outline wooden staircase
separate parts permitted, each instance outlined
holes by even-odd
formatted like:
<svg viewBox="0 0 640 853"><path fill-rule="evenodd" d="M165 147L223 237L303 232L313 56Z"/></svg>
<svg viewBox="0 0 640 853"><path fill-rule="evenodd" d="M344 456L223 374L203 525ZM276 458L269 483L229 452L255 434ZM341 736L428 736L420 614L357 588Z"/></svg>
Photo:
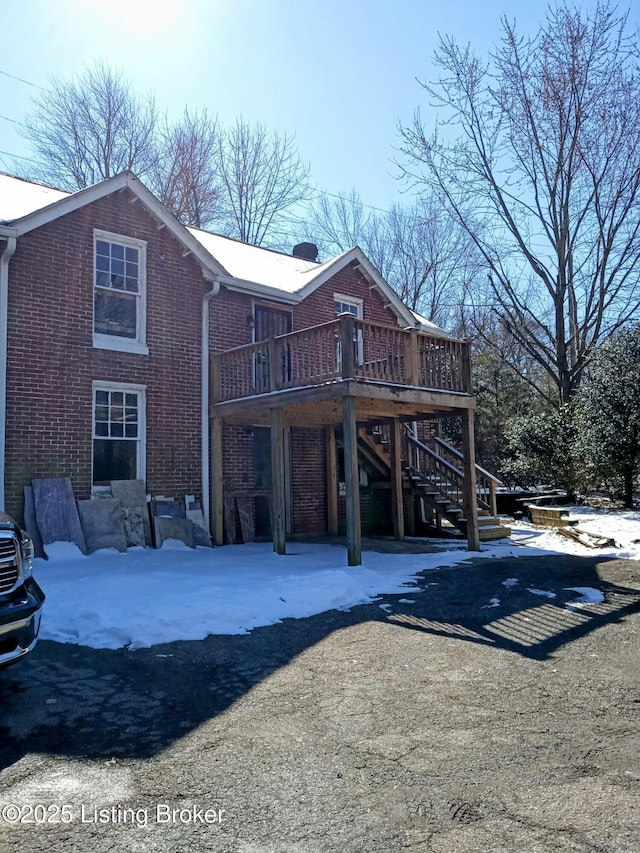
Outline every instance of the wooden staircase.
<svg viewBox="0 0 640 853"><path fill-rule="evenodd" d="M463 488L464 474L462 454L442 439L433 438L430 446L417 440L409 429L402 430L402 456L404 489L414 495L418 500L420 518L424 524L432 524L439 530L454 529L466 537L467 523L463 508ZM495 488L501 482L480 466L475 465L478 526L480 541L490 541L509 537L511 531L498 520L496 512ZM361 429L359 433L359 450L364 458L389 476L391 469L390 446L388 428L382 426L371 429Z"/></svg>

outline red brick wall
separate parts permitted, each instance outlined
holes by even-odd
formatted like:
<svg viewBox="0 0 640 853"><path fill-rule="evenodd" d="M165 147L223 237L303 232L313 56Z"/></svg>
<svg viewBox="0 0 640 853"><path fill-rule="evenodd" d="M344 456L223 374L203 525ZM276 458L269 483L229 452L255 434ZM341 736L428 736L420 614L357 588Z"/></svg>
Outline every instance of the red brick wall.
<svg viewBox="0 0 640 853"><path fill-rule="evenodd" d="M318 534L327 532L326 466L325 461L325 435L323 429L309 429L293 428L291 432L291 449L293 496L293 533L308 533Z"/></svg>
<svg viewBox="0 0 640 853"><path fill-rule="evenodd" d="M397 325L396 314L384 306L383 298L377 289L370 289L370 282L352 263L337 273L328 281L322 285L294 308L294 328L299 329L335 319L334 294L338 293L363 300L363 319L370 322L393 326Z"/></svg>
<svg viewBox="0 0 640 853"><path fill-rule="evenodd" d="M247 319L252 313L252 301L250 296L232 291L223 286L218 295L212 298L210 304L210 349L212 353L216 353L252 342L252 326L247 323Z"/></svg>
<svg viewBox="0 0 640 853"><path fill-rule="evenodd" d="M166 228L158 230L156 220L127 192L116 193L20 237L10 268L6 480L7 510L22 517L22 488L33 478L70 475L78 499L90 495L92 450L92 380L146 385L147 489L153 492L178 495L200 492L201 304L208 287L195 260L182 254L183 249ZM147 241L147 356L92 348L93 297L93 228Z"/></svg>
<svg viewBox="0 0 640 853"><path fill-rule="evenodd" d="M248 320L252 315L256 305L264 305L292 312L292 330L305 328L335 319L334 294L338 293L363 300L363 312L365 320L386 325L397 326L396 314L384 305L384 301L378 290L370 288L370 283L360 271L350 264L321 286L301 302L295 305L289 305L232 291L223 286L218 295L211 300L211 352L218 352L252 342L252 328Z"/></svg>
<svg viewBox="0 0 640 853"><path fill-rule="evenodd" d="M223 287L218 295L211 300L211 351L217 352L252 341L252 328L246 319L252 315L256 304L267 305L292 312L292 328L296 330L335 319L334 294L338 293L363 300L363 319L373 322L393 326L397 325L396 314L385 306L379 290L371 289L369 280L352 264L339 272L296 306L275 303L230 291ZM326 531L327 510L324 431L320 429L291 429L292 488L293 494L293 533L321 533ZM255 480L252 431L242 426L226 426L224 432L224 485L226 494L253 495Z"/></svg>

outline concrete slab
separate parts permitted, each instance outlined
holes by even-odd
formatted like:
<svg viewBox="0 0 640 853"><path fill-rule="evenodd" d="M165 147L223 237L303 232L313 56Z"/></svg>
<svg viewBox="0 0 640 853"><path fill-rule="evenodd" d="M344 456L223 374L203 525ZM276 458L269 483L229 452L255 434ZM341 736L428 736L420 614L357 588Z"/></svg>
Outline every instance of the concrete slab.
<svg viewBox="0 0 640 853"><path fill-rule="evenodd" d="M136 546L143 547L147 546L151 544L151 532L147 508L146 507L121 507L121 512L126 543L130 547ZM147 537L147 526L149 531Z"/></svg>
<svg viewBox="0 0 640 853"><path fill-rule="evenodd" d="M128 546L152 546L151 528L146 497L146 486L144 480L113 480L111 484L112 494L119 502L122 509L122 515L126 541Z"/></svg>
<svg viewBox="0 0 640 853"><path fill-rule="evenodd" d="M193 549L195 546L194 523L187 519L168 517L153 517L156 547L160 547L166 539L175 539L183 542Z"/></svg>
<svg viewBox="0 0 640 853"><path fill-rule="evenodd" d="M118 500L114 498L105 498L98 500L86 500L78 501L78 510L88 553L105 548L112 548L122 552L127 550L121 507Z"/></svg>
<svg viewBox="0 0 640 853"><path fill-rule="evenodd" d="M32 481L37 524L42 537L42 541L46 552L46 545L58 541L66 541L75 543L82 552L86 554L86 546L70 478L56 478L54 479L36 479Z"/></svg>

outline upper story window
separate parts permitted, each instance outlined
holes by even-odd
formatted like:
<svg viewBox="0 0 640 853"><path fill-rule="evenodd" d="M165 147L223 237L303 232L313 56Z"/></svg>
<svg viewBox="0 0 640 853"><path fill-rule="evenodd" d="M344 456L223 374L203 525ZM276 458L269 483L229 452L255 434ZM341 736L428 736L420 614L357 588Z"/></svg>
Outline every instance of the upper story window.
<svg viewBox="0 0 640 853"><path fill-rule="evenodd" d="M334 297L335 310L336 314L347 313L353 314L356 318L361 319L363 318L363 305L362 300L343 296L336 294Z"/></svg>
<svg viewBox="0 0 640 853"><path fill-rule="evenodd" d="M148 350L145 343L146 285L146 243L129 238L96 230L94 248L94 316L93 343L95 347L147 354Z"/></svg>
<svg viewBox="0 0 640 853"><path fill-rule="evenodd" d="M363 320L363 300L339 294L334 294L334 302L336 315L347 313L353 314L356 319ZM362 329L356 329L354 332L354 343L356 363L360 365L364 364L364 346Z"/></svg>

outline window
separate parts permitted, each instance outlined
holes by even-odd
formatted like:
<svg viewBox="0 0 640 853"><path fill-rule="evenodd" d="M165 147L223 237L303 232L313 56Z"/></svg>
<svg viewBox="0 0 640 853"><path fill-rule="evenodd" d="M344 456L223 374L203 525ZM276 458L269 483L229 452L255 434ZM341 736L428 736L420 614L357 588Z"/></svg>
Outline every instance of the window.
<svg viewBox="0 0 640 853"><path fill-rule="evenodd" d="M334 297L334 301L336 314L347 313L353 314L356 318L361 319L363 315L362 310L362 301L360 300L351 299L336 294Z"/></svg>
<svg viewBox="0 0 640 853"><path fill-rule="evenodd" d="M338 294L334 294L334 302L336 314L348 313L352 314L358 319L363 320L363 304L362 300ZM364 355L363 336L362 329L356 329L354 332L354 344L356 364L361 365L364 363ZM340 343L338 346L337 359L340 364L341 361Z"/></svg>
<svg viewBox="0 0 640 853"><path fill-rule="evenodd" d="M146 247L144 242L102 232L95 232L94 257L94 329L93 341L95 347L146 353L145 335Z"/></svg>
<svg viewBox="0 0 640 853"><path fill-rule="evenodd" d="M144 450L145 424L145 391L143 386L128 386L117 384L108 384L94 383L93 446L93 485L98 490L109 485L111 480L132 479L145 479Z"/></svg>

